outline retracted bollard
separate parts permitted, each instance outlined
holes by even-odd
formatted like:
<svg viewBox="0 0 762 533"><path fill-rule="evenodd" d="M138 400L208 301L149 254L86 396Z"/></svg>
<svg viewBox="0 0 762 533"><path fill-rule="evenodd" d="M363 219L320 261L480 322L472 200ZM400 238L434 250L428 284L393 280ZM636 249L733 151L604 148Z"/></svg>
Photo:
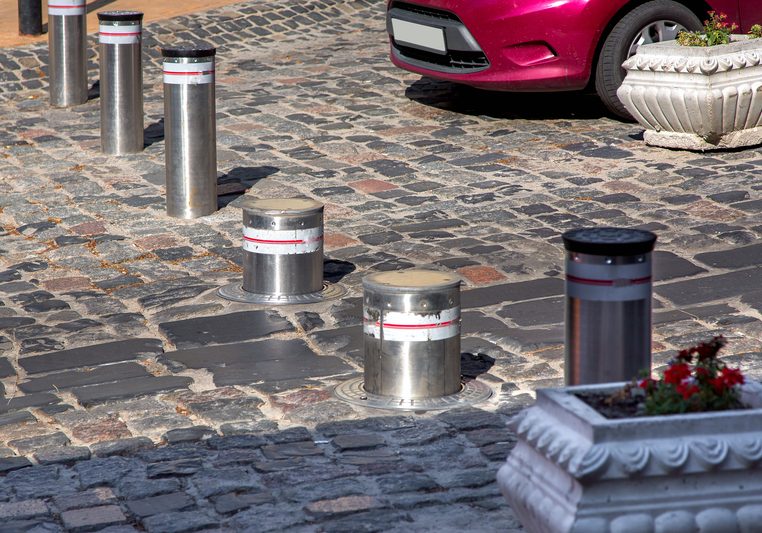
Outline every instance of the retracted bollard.
<svg viewBox="0 0 762 533"><path fill-rule="evenodd" d="M349 402L370 407L412 410L444 409L482 401L492 395L489 388L475 380L465 382L461 380L460 327L460 278L455 274L423 269L414 269L406 271L379 272L363 278L364 377L343 383L336 388L336 396Z"/></svg>
<svg viewBox="0 0 762 533"><path fill-rule="evenodd" d="M562 236L566 250L566 345L565 380L567 385L590 384L617 381L629 381L644 370L651 371L651 343L652 253L657 236L649 231L618 228L584 228L566 232Z"/></svg>
<svg viewBox="0 0 762 533"><path fill-rule="evenodd" d="M42 0L18 0L19 33L22 35L42 35Z"/></svg>
<svg viewBox="0 0 762 533"><path fill-rule="evenodd" d="M248 199L242 203L243 215L243 283L234 283L221 288L218 294L227 299L248 303L279 304L312 303L342 295L344 289L323 283L323 204L311 199L291 198L275 199Z"/></svg>
<svg viewBox="0 0 762 533"><path fill-rule="evenodd" d="M49 63L49 85L51 106L66 107L86 103L88 98L86 40L87 34L86 25L85 0L48 0Z"/></svg>
<svg viewBox="0 0 762 533"><path fill-rule="evenodd" d="M215 92L215 47L203 44L191 46L175 46L162 48L163 62L165 129L165 150L167 213L173 217L190 219L214 213L217 209L216 113Z"/></svg>
<svg viewBox="0 0 762 533"><path fill-rule="evenodd" d="M101 147L102 152L116 155L141 152L144 146L142 52L142 23L143 13L132 11L108 11L98 13L99 25L100 60L100 91Z"/></svg>

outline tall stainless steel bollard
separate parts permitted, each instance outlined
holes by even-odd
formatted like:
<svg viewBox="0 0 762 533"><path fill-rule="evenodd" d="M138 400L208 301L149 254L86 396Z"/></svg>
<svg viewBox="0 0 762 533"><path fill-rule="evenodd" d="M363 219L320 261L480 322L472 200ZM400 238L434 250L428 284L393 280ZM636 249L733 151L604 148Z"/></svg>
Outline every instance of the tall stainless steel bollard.
<svg viewBox="0 0 762 533"><path fill-rule="evenodd" d="M217 209L216 113L215 94L215 47L200 44L193 46L166 47L162 49L163 59L165 130L165 150L167 213L173 217L190 219L214 213Z"/></svg>
<svg viewBox="0 0 762 533"><path fill-rule="evenodd" d="M99 25L100 60L100 90L101 150L108 154L121 154L136 153L142 151L144 144L142 53L142 23L143 13L132 11L109 11L98 13Z"/></svg>
<svg viewBox="0 0 762 533"><path fill-rule="evenodd" d="M86 103L88 98L87 65L85 0L48 0L49 63L48 69L50 98L51 105L58 107L66 107Z"/></svg>
<svg viewBox="0 0 762 533"><path fill-rule="evenodd" d="M337 396L353 403L374 407L414 410L442 409L479 401L487 398L492 392L477 381L462 383L461 378L460 327L460 278L456 275L432 270L415 269L406 271L379 272L363 278L364 364L364 376L361 383L353 379L336 388Z"/></svg>
<svg viewBox="0 0 762 533"><path fill-rule="evenodd" d="M652 253L657 236L647 231L618 228L585 228L567 232L562 235L566 250L566 347L565 380L567 385L587 384L631 380L644 370L651 372L651 343Z"/></svg>
<svg viewBox="0 0 762 533"><path fill-rule="evenodd" d="M243 283L234 283L221 288L218 293L225 298L240 302L278 304L312 303L344 294L335 285L323 287L323 204L311 199L290 198L274 199L257 199L249 198L242 204L243 214Z"/></svg>

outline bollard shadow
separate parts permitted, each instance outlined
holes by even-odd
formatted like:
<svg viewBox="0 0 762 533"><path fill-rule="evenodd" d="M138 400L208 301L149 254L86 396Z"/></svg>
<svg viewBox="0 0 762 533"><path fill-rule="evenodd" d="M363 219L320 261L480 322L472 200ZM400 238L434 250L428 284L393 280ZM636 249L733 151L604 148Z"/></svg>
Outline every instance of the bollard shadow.
<svg viewBox="0 0 762 533"><path fill-rule="evenodd" d="M111 4L117 0L95 0L95 1L88 3L86 8L86 12L89 13L98 10Z"/></svg>
<svg viewBox="0 0 762 533"><path fill-rule="evenodd" d="M333 259L325 259L323 265L323 279L332 283L336 283L342 280L347 275L355 271L357 267L352 263L345 261Z"/></svg>
<svg viewBox="0 0 762 533"><path fill-rule="evenodd" d="M261 166L259 167L236 167L230 170L229 172L218 177L218 208L220 209L226 206L244 194L255 184L262 179L264 179L280 171L279 168L271 166Z"/></svg>
<svg viewBox="0 0 762 533"><path fill-rule="evenodd" d="M479 375L488 373L495 363L495 358L475 350L476 351L470 352L466 351L461 353L461 373L464 378L469 379L476 379Z"/></svg>
<svg viewBox="0 0 762 533"><path fill-rule="evenodd" d="M88 90L88 101L95 100L93 99L98 99L100 96L100 81L96 80L91 86Z"/></svg>
<svg viewBox="0 0 762 533"><path fill-rule="evenodd" d="M161 118L160 120L148 126L144 129L144 147L152 146L151 145L164 140L165 133L164 132L164 118Z"/></svg>
<svg viewBox="0 0 762 533"><path fill-rule="evenodd" d="M407 87L405 91L406 97L413 101L432 107L471 116L484 116L501 119L547 120L552 119L595 119L607 117L622 120L610 114L597 96L593 93L578 91L545 93L539 92L507 92L483 90L455 83L426 78L422 78Z"/></svg>

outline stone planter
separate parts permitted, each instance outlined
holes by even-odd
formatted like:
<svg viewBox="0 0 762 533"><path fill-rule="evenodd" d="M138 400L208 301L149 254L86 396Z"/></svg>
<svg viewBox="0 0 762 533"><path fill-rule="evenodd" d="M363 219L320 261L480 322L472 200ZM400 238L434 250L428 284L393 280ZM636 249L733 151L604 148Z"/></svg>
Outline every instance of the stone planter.
<svg viewBox="0 0 762 533"><path fill-rule="evenodd" d="M762 143L762 39L749 39L745 36L734 35L731 44L708 47L688 47L669 41L641 46L635 54L622 65L627 74L617 94L625 107L646 130L644 136L645 142L650 145L699 151L750 146Z"/></svg>
<svg viewBox="0 0 762 533"><path fill-rule="evenodd" d="M557 533L746 533L762 531L762 385L753 382L744 386L743 399L752 409L707 413L608 420L568 391L614 391L625 383L611 383L601 385L537 390L537 403L512 419L511 426L518 436L518 443L498 472L498 482L503 494L528 532Z"/></svg>

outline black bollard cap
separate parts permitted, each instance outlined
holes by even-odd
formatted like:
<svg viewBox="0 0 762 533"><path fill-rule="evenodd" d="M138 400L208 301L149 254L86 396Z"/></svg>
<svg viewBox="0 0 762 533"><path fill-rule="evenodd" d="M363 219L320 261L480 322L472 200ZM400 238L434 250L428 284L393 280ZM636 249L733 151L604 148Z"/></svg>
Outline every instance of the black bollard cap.
<svg viewBox="0 0 762 533"><path fill-rule="evenodd" d="M103 12L97 12L98 21L111 22L142 21L144 15L142 12L134 11L105 11Z"/></svg>
<svg viewBox="0 0 762 533"><path fill-rule="evenodd" d="M192 43L168 46L162 48L161 51L164 58L195 58L215 56L216 52L216 47L200 42L198 43Z"/></svg>
<svg viewBox="0 0 762 533"><path fill-rule="evenodd" d="M628 256L645 254L653 251L657 237L653 232L643 230L623 228L603 227L596 227L592 228L583 228L567 231L561 236L567 251L593 255L610 256Z"/></svg>

